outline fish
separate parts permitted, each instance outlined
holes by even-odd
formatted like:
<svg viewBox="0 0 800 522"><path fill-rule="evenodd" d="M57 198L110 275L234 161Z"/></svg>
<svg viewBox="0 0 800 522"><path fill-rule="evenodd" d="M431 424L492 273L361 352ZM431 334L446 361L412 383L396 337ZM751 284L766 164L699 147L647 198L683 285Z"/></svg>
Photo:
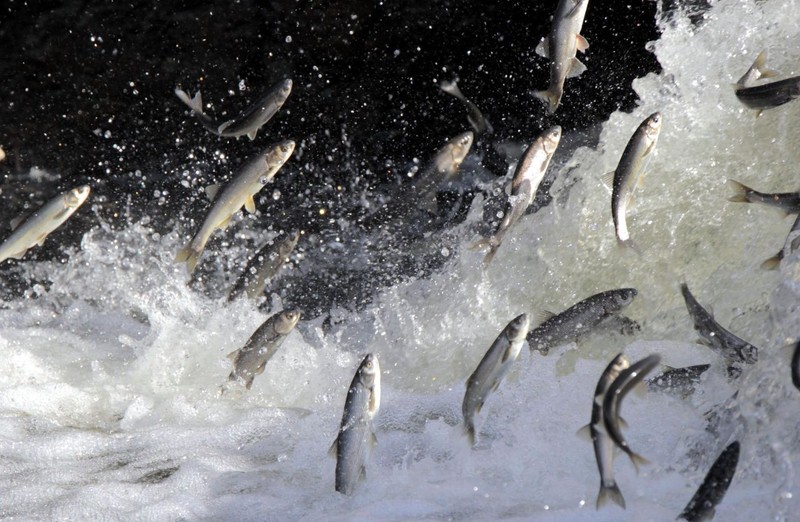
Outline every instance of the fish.
<svg viewBox="0 0 800 522"><path fill-rule="evenodd" d="M378 357L373 354L367 354L357 370L349 388L338 435L328 453L336 456L335 485L336 491L348 495L352 495L359 480L366 478L365 465L369 450L377 443L371 423L380 408L380 367Z"/></svg>
<svg viewBox="0 0 800 522"><path fill-rule="evenodd" d="M789 253L796 251L800 246L800 237L797 233L800 229L800 215L798 215L794 222L788 235L784 243L784 247L772 257L765 260L760 266L763 270L772 270L777 269L784 256L784 251L788 249Z"/></svg>
<svg viewBox="0 0 800 522"><path fill-rule="evenodd" d="M206 129L216 135L224 137L239 137L247 134L250 140L254 140L259 129L273 117L286 101L291 92L292 86L292 79L284 79L271 87L269 91L248 108L240 114L237 118L220 123L215 121L204 113L201 92L198 90L192 99L186 92L176 87L174 92L181 101L188 106Z"/></svg>
<svg viewBox="0 0 800 522"><path fill-rule="evenodd" d="M441 90L457 98L463 102L468 111L468 120L477 135L485 133L491 134L493 130L492 126L484 116L478 107L463 95L458 86L456 80L451 81L443 81L439 84Z"/></svg>
<svg viewBox="0 0 800 522"><path fill-rule="evenodd" d="M765 110L785 104L800 96L800 76L797 76L758 85L752 85L756 80L778 76L777 72L766 68L766 53L762 51L748 70L737 82L734 86L734 92L739 101L749 108L757 111L757 118Z"/></svg>
<svg viewBox="0 0 800 522"><path fill-rule="evenodd" d="M561 313L556 315L545 311L539 318L544 320L536 327L530 330L527 336L527 342L532 353L536 349L543 355L547 355L550 348L574 341L591 331L603 322L613 317L621 310L629 305L637 294L636 290L632 288L624 288L601 292L593 295L577 303ZM628 328L638 328L638 324L632 321Z"/></svg>
<svg viewBox="0 0 800 522"><path fill-rule="evenodd" d="M754 346L738 337L721 326L708 311L701 306L691 293L686 284L682 282L681 289L689 314L692 319L695 329L702 337L707 345L714 351L720 355L729 363L737 363L754 364L758 359L758 349Z"/></svg>
<svg viewBox="0 0 800 522"><path fill-rule="evenodd" d="M800 391L800 342L795 344L791 361L791 375L792 381L795 387Z"/></svg>
<svg viewBox="0 0 800 522"><path fill-rule="evenodd" d="M300 311L291 310L271 315L250 337L243 347L234 351L226 356L233 361L234 367L227 380L244 383L246 389L250 390L255 377L263 373L267 363L274 355L283 343L288 335L293 331L301 316Z"/></svg>
<svg viewBox="0 0 800 522"><path fill-rule="evenodd" d="M4 161L6 158L6 154L5 150L1 147L0 148L0 162Z"/></svg>
<svg viewBox="0 0 800 522"><path fill-rule="evenodd" d="M295 141L283 140L272 145L247 162L227 184L220 189L218 185L207 187L206 192L213 204L200 228L187 246L178 252L175 258L175 262L186 262L189 273L193 272L209 238L216 229L225 229L232 218L243 206L250 214L256 211L254 197L274 176L291 155L295 147Z"/></svg>
<svg viewBox="0 0 800 522"><path fill-rule="evenodd" d="M675 393L684 398L693 393L696 385L700 380L701 376L710 368L710 364L701 364L680 368L665 367L663 372L646 381L648 389L671 393Z"/></svg>
<svg viewBox="0 0 800 522"><path fill-rule="evenodd" d="M268 281L277 274L280 269L288 260L299 240L300 230L291 234L285 233L281 234L273 240L269 242L250 259L243 271L232 287L228 296L228 303L245 293L251 299L255 299L262 295Z"/></svg>
<svg viewBox="0 0 800 522"><path fill-rule="evenodd" d="M606 431L616 446L623 450L629 457L638 473L639 466L648 463L647 459L631 450L623 436L620 429L621 420L619 414L621 403L628 391L641 382L648 373L660 363L660 355L653 354L635 363L620 372L616 379L608 386L606 394L603 398L602 411L604 426Z"/></svg>
<svg viewBox="0 0 800 522"><path fill-rule="evenodd" d="M588 433L593 445L600 477L600 487L596 503L596 509L600 509L610 499L624 509L625 504L624 498L615 480L613 467L614 445L604 426L603 413L603 400L611 383L615 381L621 372L630 366L629 362L623 353L619 353L609 364L601 375L595 390L590 423L580 430L579 433Z"/></svg>
<svg viewBox="0 0 800 522"><path fill-rule="evenodd" d="M631 240L627 225L626 216L635 189L641 182L647 164L653 155L662 126L662 115L656 111L643 121L631 137L622 155L616 170L605 175L603 180L612 185L612 216L616 235L618 243L623 246L628 246L641 253Z"/></svg>
<svg viewBox="0 0 800 522"><path fill-rule="evenodd" d="M533 202L537 191L560 141L562 131L560 126L554 126L538 136L525 152L517 164L511 186L510 196L507 201L503 218L494 233L489 238L483 238L469 247L473 250L478 250L488 246L489 250L484 259L484 266L488 266L491 262L505 237L525 213L529 205Z"/></svg>
<svg viewBox="0 0 800 522"><path fill-rule="evenodd" d="M0 263L10 258L21 259L32 246L42 246L47 236L64 223L87 199L91 190L90 186L83 185L59 194L32 214L15 219L11 223L12 232L0 246Z"/></svg>
<svg viewBox="0 0 800 522"><path fill-rule="evenodd" d="M776 208L787 214L796 214L800 213L800 192L776 193L765 193L759 192L735 180L728 179L727 183L733 191L733 195L728 200L732 202L758 203Z"/></svg>
<svg viewBox="0 0 800 522"><path fill-rule="evenodd" d="M495 391L517 357L524 342L529 328L529 317L523 313L513 319L500 333L467 381L465 394L462 405L462 413L464 421L465 432L471 446L474 446L476 435L474 421L475 414L479 413L490 393Z"/></svg>
<svg viewBox="0 0 800 522"><path fill-rule="evenodd" d="M682 519L691 522L709 521L715 516L715 508L722 500L735 474L740 454L740 445L739 441L734 441L725 448L712 465L702 483L693 497L678 517L678 520Z"/></svg>
<svg viewBox="0 0 800 522"><path fill-rule="evenodd" d="M566 78L577 77L585 71L586 67L577 57L577 51L585 52L589 46L588 42L580 34L589 0L560 0L556 9L550 34L541 40L536 49L537 55L551 59L549 88L544 91L538 91L534 93L535 97L546 103L551 114L555 112L559 105L563 94L564 85Z"/></svg>

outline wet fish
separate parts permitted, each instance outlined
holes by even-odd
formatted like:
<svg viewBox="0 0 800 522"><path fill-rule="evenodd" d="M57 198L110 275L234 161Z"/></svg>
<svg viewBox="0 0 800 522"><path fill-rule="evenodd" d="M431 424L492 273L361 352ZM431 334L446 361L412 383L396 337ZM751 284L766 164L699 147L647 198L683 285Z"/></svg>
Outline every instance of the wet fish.
<svg viewBox="0 0 800 522"><path fill-rule="evenodd" d="M792 381L795 387L800 391L800 342L798 342L793 349L793 353L791 361L791 373Z"/></svg>
<svg viewBox="0 0 800 522"><path fill-rule="evenodd" d="M441 90L457 98L463 102L468 111L468 120L475 131L476 136L486 132L490 134L494 131L490 124L478 107L464 96L460 90L455 80L453 81L441 81L440 86Z"/></svg>
<svg viewBox="0 0 800 522"><path fill-rule="evenodd" d="M35 212L24 219L19 217L11 222L12 232L0 246L0 263L9 258L21 259L29 249L36 245L42 246L48 235L64 223L86 200L91 190L87 184L61 193Z"/></svg>
<svg viewBox="0 0 800 522"><path fill-rule="evenodd" d="M621 420L619 414L621 403L626 394L660 363L660 355L653 354L635 363L628 368L621 371L617 378L610 384L603 399L602 412L605 430L611 438L616 446L623 450L630 458L637 471L640 465L649 463L645 458L631 450L623 436L620 429Z"/></svg>
<svg viewBox="0 0 800 522"><path fill-rule="evenodd" d="M780 193L765 193L759 192L737 181L729 179L727 183L732 189L734 193L729 197L729 201L734 202L758 203L776 208L781 210L787 214L795 214L800 213L800 193L796 192Z"/></svg>
<svg viewBox="0 0 800 522"><path fill-rule="evenodd" d="M217 184L205 189L213 204L202 225L189 244L176 254L175 261L186 262L189 272L192 273L207 242L214 230L226 228L233 215L243 207L250 213L256 212L254 196L271 180L280 168L291 155L295 147L295 141L285 140L272 145L245 164L237 174L221 190Z"/></svg>
<svg viewBox="0 0 800 522"><path fill-rule="evenodd" d="M760 265L763 270L772 270L777 269L784 256L784 251L788 250L790 253L796 251L800 246L800 237L797 233L800 229L800 215L798 215L794 222L790 231L784 243L784 247L772 257L766 260Z"/></svg>
<svg viewBox="0 0 800 522"><path fill-rule="evenodd" d="M583 24L589 0L560 0L553 18L553 24L550 34L541 41L536 49L536 53L551 60L550 71L550 81L548 90L534 92L535 96L547 104L550 113L554 113L560 103L566 78L577 77L585 71L586 67L576 56L578 51L584 52L588 49L589 45L585 38L579 34Z"/></svg>
<svg viewBox="0 0 800 522"><path fill-rule="evenodd" d="M800 76L797 76L759 85L752 85L756 80L776 76L778 72L766 69L766 54L762 51L748 70L734 86L735 96L748 108L757 110L757 117L764 110L776 107L787 103L800 96Z"/></svg>
<svg viewBox="0 0 800 522"><path fill-rule="evenodd" d="M715 508L722 500L733 478L737 467L740 451L740 443L736 441L728 445L712 465L703 482L693 497L678 517L678 520L682 519L691 522L709 521L715 516Z"/></svg>
<svg viewBox="0 0 800 522"><path fill-rule="evenodd" d="M287 337L295 327L300 318L301 313L293 310L274 314L267 319L251 336L243 347L230 353L227 357L233 361L234 367L228 378L229 381L242 382L249 391L256 376L264 372L266 364L274 355Z"/></svg>
<svg viewBox="0 0 800 522"><path fill-rule="evenodd" d="M665 367L664 371L648 380L647 381L648 389L671 393L675 393L684 398L694 392L695 386L700 380L701 376L710 368L709 364L696 365L680 368Z"/></svg>
<svg viewBox="0 0 800 522"><path fill-rule="evenodd" d="M279 270L288 260L290 255L298 243L300 235L299 230L291 234L284 233L269 242L250 259L240 276L232 287L228 297L229 302L246 293L250 299L255 299L262 295L268 281L277 274Z"/></svg>
<svg viewBox="0 0 800 522"><path fill-rule="evenodd" d="M236 137L247 135L252 141L256 137L258 130L272 118L283 105L291 92L293 82L289 79L285 79L276 84L254 104L240 114L237 118L220 123L215 121L204 113L201 92L198 90L194 97L190 99L186 92L178 88L175 89L175 93L181 101L188 106L206 129L219 136L226 137Z"/></svg>
<svg viewBox="0 0 800 522"><path fill-rule="evenodd" d="M605 175L605 182L611 182L612 190L612 215L617 239L619 244L629 246L638 252L638 250L631 240L627 225L626 214L636 187L641 183L646 166L654 152L662 125L662 118L660 112L655 112L642 122L629 141L615 171Z"/></svg>
<svg viewBox="0 0 800 522"><path fill-rule="evenodd" d="M365 464L369 450L377 442L371 424L380 406L380 365L376 355L368 354L362 361L351 383L347 396L338 436L331 447L330 453L336 455L335 490L349 496L353 493L359 480L365 478Z"/></svg>
<svg viewBox="0 0 800 522"><path fill-rule="evenodd" d="M617 378L621 372L629 367L629 362L622 352L612 360L603 372L597 384L592 405L591 423L580 430L588 433L593 443L597 464L601 479L599 492L596 503L597 510L606 504L609 499L625 509L625 503L624 498L615 480L613 467L614 447L613 441L605 429L603 417L603 401L609 387Z"/></svg>
<svg viewBox="0 0 800 522"><path fill-rule="evenodd" d="M465 394L462 405L462 412L464 420L465 430L471 446L475 444L475 435L474 416L479 413L490 393L495 391L517 357L524 341L529 328L529 320L527 314L521 314L515 318L505 327L484 356L475 370L467 381Z"/></svg>
<svg viewBox="0 0 800 522"><path fill-rule="evenodd" d="M695 330L701 335L707 345L714 351L720 355L729 363L741 363L752 364L757 362L759 349L736 336L724 328L715 321L712 315L701 306L690 292L687 285L683 282L681 289L689 314L693 321Z"/></svg>
<svg viewBox="0 0 800 522"><path fill-rule="evenodd" d="M473 244L470 249L490 248L484 259L484 265L491 263L505 236L525 213L528 207L534 199L539 186L544 177L552 157L558 146L561 136L561 126L555 126L540 134L525 152L516 167L511 186L510 195L506 204L504 216L493 235L482 239Z"/></svg>
<svg viewBox="0 0 800 522"><path fill-rule="evenodd" d="M535 328L530 330L527 336L528 345L531 351L537 350L543 355L547 355L550 348L562 345L573 341L590 332L599 325L617 314L621 310L629 305L637 294L636 290L632 288L624 288L601 292L591 296L577 303L560 314L555 315L549 312L544 312L544 320ZM638 328L638 324L632 321L629 328Z"/></svg>

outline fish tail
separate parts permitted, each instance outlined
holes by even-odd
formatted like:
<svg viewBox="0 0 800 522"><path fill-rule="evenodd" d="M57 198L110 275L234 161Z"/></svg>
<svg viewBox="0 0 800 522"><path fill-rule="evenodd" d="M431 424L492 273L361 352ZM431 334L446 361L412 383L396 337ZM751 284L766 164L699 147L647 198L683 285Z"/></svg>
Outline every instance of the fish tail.
<svg viewBox="0 0 800 522"><path fill-rule="evenodd" d="M640 466L649 465L650 461L642 456L630 450L626 451L629 456L632 463L638 475Z"/></svg>
<svg viewBox="0 0 800 522"><path fill-rule="evenodd" d="M599 509L608 503L608 499L625 509L626 506L624 498L618 486L615 481L602 481L596 503L596 509Z"/></svg>
<svg viewBox="0 0 800 522"><path fill-rule="evenodd" d="M542 91L534 91L534 96L543 102L548 105L548 109L551 114L555 112L560 103L560 96L548 90Z"/></svg>
<svg viewBox="0 0 800 522"><path fill-rule="evenodd" d="M766 54L763 50L757 57L753 65L756 69L758 71L759 75L757 79L774 77L779 74L777 71L766 68Z"/></svg>
<svg viewBox="0 0 800 522"><path fill-rule="evenodd" d="M189 98L188 94L181 89L176 87L174 92L182 102L188 106L192 111L196 113L203 114L203 108L201 92L199 89L193 98Z"/></svg>
<svg viewBox="0 0 800 522"><path fill-rule="evenodd" d="M783 251L770 258L765 260L760 266L761 269L766 270L776 270L779 266L780 262L783 257Z"/></svg>
<svg viewBox="0 0 800 522"><path fill-rule="evenodd" d="M485 256L483 262L485 268L489 266L495 255L499 247L499 244L491 244L489 250Z"/></svg>
<svg viewBox="0 0 800 522"><path fill-rule="evenodd" d="M473 422L465 422L465 433L467 437L469 444L471 447L475 445L476 437L475 428Z"/></svg>
<svg viewBox="0 0 800 522"><path fill-rule="evenodd" d="M623 249L630 249L640 256L642 256L643 252L633 240L629 238L624 240L617 238L617 242L619 247Z"/></svg>
<svg viewBox="0 0 800 522"><path fill-rule="evenodd" d="M748 203L751 202L749 195L752 191L752 189L737 181L729 179L726 184L734 191L733 195L728 198L729 201L734 202L744 202Z"/></svg>
<svg viewBox="0 0 800 522"><path fill-rule="evenodd" d="M188 270L190 274L194 271L198 261L199 253L189 245L178 252L175 257L175 262L186 262Z"/></svg>
<svg viewBox="0 0 800 522"><path fill-rule="evenodd" d="M468 250L475 251L481 250L485 248L491 244L491 238L482 238L468 246Z"/></svg>

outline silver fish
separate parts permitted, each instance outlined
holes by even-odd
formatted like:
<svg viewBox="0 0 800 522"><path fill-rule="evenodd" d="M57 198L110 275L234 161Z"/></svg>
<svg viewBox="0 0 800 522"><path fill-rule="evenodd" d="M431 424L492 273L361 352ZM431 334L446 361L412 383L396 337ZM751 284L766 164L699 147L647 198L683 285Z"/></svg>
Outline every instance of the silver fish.
<svg viewBox="0 0 800 522"><path fill-rule="evenodd" d="M301 315L298 311L285 311L271 316L254 332L243 347L230 353L227 357L233 361L234 367L228 378L229 381L236 381L244 383L246 389L250 389L256 375L263 373L267 363L274 355L287 337L295 327Z"/></svg>
<svg viewBox="0 0 800 522"><path fill-rule="evenodd" d="M625 509L625 502L622 494L615 480L613 467L614 443L606 431L603 418L603 400L610 385L615 381L622 371L629 367L629 362L622 352L612 360L603 372L597 384L594 396L590 424L583 428L582 433L587 430L593 443L597 464L601 480L600 487L596 503L596 510L607 503L609 499Z"/></svg>
<svg viewBox="0 0 800 522"><path fill-rule="evenodd" d="M574 341L586 334L605 321L613 317L621 310L629 305L637 294L636 290L632 288L625 288L601 292L591 296L577 303L560 314L555 315L544 311L545 319L535 328L530 330L527 336L528 345L531 351L537 350L543 355L547 355L550 348ZM628 327L638 329L638 324L629 320Z"/></svg>
<svg viewBox="0 0 800 522"><path fill-rule="evenodd" d="M291 92L293 82L289 79L285 79L276 84L254 104L244 111L235 119L220 123L216 122L204 113L201 92L198 90L194 97L190 99L186 92L178 88L175 89L175 93L181 101L188 106L207 130L219 136L226 137L236 137L247 135L252 141L256 137L258 130L272 118L282 106Z"/></svg>
<svg viewBox="0 0 800 522"><path fill-rule="evenodd" d="M474 416L479 413L490 393L497 389L504 376L510 369L517 357L524 341L529 328L529 320L527 314L521 314L515 318L505 327L486 353L475 370L467 381L465 394L462 405L462 412L467 435L471 446L475 444L475 435Z"/></svg>
<svg viewBox="0 0 800 522"><path fill-rule="evenodd" d="M232 287L228 297L229 303L246 292L250 299L255 299L262 295L268 281L277 274L279 270L288 260L290 255L299 241L300 232L296 231L292 234L283 233L268 243L249 260L242 273Z"/></svg>
<svg viewBox="0 0 800 522"><path fill-rule="evenodd" d="M638 252L637 248L631 241L626 219L626 214L635 189L641 182L646 166L654 152L662 125L662 118L660 112L655 112L642 122L630 139L622 155L616 170L605 175L605 181L612 181L612 215L618 244L630 246Z"/></svg>
<svg viewBox="0 0 800 522"><path fill-rule="evenodd" d="M441 90L457 98L463 102L468 111L468 120L475 131L476 136L486 132L490 134L494 131L490 124L476 105L466 98L460 90L455 80L453 81L441 81L440 86Z"/></svg>
<svg viewBox="0 0 800 522"><path fill-rule="evenodd" d="M559 105L562 96L566 78L577 77L586 70L586 66L576 57L577 51L585 52L589 46L588 42L580 34L589 0L560 0L553 18L553 24L550 34L541 41L536 49L536 54L551 59L550 72L550 81L548 90L534 92L535 96L547 104L550 113L554 113Z"/></svg>
<svg viewBox="0 0 800 522"><path fill-rule="evenodd" d="M734 441L726 447L712 465L703 482L693 497L678 517L690 522L710 521L715 516L715 508L722 500L734 476L738 463L740 451L740 445L738 441Z"/></svg>
<svg viewBox="0 0 800 522"><path fill-rule="evenodd" d="M752 364L758 361L758 349L754 346L738 337L721 326L708 311L703 308L690 292L687 285L683 282L681 289L689 314L692 319L695 329L703 338L706 344L714 351L720 355L729 363L741 363Z"/></svg>
<svg viewBox="0 0 800 522"><path fill-rule="evenodd" d="M489 250L484 259L484 266L490 264L506 235L525 213L528 207L534 199L540 184L545 175L551 159L558 146L561 136L561 126L555 126L540 135L536 139L525 152L516 167L511 186L511 192L506 205L504 216L493 235L488 238L484 238L473 244L470 249L480 249L488 246Z"/></svg>
<svg viewBox="0 0 800 522"><path fill-rule="evenodd" d="M729 179L727 183L734 193L729 197L729 201L734 202L759 203L763 205L770 206L781 210L787 214L795 214L800 213L800 193L796 192L782 193L765 193L759 192L737 181Z"/></svg>
<svg viewBox="0 0 800 522"><path fill-rule="evenodd" d="M60 194L25 219L17 219L12 222L12 232L0 246L0 263L9 258L21 259L29 249L36 245L42 246L48 235L64 223L86 200L90 192L90 188L87 184Z"/></svg>
<svg viewBox="0 0 800 522"><path fill-rule="evenodd" d="M616 446L623 450L630 458L637 471L640 465L649 463L645 458L631 450L623 436L620 429L621 420L619 414L621 403L626 394L647 375L654 368L660 363L660 356L653 354L635 363L628 368L621 371L617 378L610 384L603 399L602 411L604 426L607 433L611 438Z"/></svg>
<svg viewBox="0 0 800 522"><path fill-rule="evenodd" d="M272 145L245 164L232 180L221 189L216 185L207 188L206 192L212 200L213 204L202 225L189 244L176 254L175 261L186 262L189 272L193 272L199 258L211 234L218 228L222 229L226 228L233 215L244 206L248 212L254 213L256 209L254 197L274 176L280 168L291 155L295 147L295 141L285 140Z"/></svg>
<svg viewBox="0 0 800 522"><path fill-rule="evenodd" d="M346 495L351 495L360 479L365 478L365 464L369 450L377 442L371 424L380 407L380 365L376 355L368 354L362 361L353 379L349 388L338 435L330 449L330 453L336 455L335 490Z"/></svg>
<svg viewBox="0 0 800 522"><path fill-rule="evenodd" d="M776 76L778 72L767 69L765 65L767 55L762 51L748 70L734 86L734 92L738 99L746 106L757 111L756 116L760 115L762 111L785 104L800 96L800 76L797 76L759 85L751 85L757 80Z"/></svg>
<svg viewBox="0 0 800 522"><path fill-rule="evenodd" d="M660 391L678 395L683 398L693 393L696 385L700 380L701 376L710 368L709 364L696 365L680 368L665 367L664 371L648 380L647 381L648 389Z"/></svg>

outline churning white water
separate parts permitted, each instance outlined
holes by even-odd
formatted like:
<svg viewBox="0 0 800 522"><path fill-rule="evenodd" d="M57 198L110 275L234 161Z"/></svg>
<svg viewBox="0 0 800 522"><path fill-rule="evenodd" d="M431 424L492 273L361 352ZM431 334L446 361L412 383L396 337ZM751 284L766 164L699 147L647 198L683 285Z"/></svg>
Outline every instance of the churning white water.
<svg viewBox="0 0 800 522"><path fill-rule="evenodd" d="M792 520L800 510L797 465L800 460L800 392L792 387L785 344L800 333L800 262L795 254L773 273L758 267L781 247L792 222L764 207L728 202L727 177L768 192L796 191L800 149L800 101L767 111L758 118L736 100L731 86L766 48L770 67L786 74L800 74L800 2L735 0L716 2L695 25L679 12L660 24L664 35L652 45L664 70L633 83L642 103L632 114L614 113L604 125L597 149L580 148L569 158L556 155L560 170L551 205L523 219L506 240L488 271L482 271L482 255L465 249L482 214L477 200L466 222L452 232L458 239L444 268L430 276L382 289L365 311L332 310L335 326L323 333L322 318L298 325L249 392L218 394L231 368L226 354L242 346L266 315L244 299L229 305L187 287L185 268L172 259L189 236L185 229L160 237L144 221L117 231L98 223L66 263L30 261L25 266L31 279L52 281L0 309L0 515L19 519L232 520L673 520L693 495L716 456L733 439L741 440L742 454L736 475L717 513L717 520ZM634 337L607 332L533 356L524 348L514 368L478 416L478 446L470 449L462 432L460 408L465 381L500 330L518 313L546 309L558 312L595 292L625 286L637 287L639 295L626 313L643 325ZM623 455L615 460L617 479L629 507L594 508L599 482L592 445L574 434L589 418L594 387L607 362L623 349L632 361L655 352L670 366L715 362L693 396L683 399L653 392L625 399L629 444L652 462L637 474ZM361 356L377 352L383 368L382 406L375 423L378 442L367 465L367 478L350 498L334 491L334 461L326 455L338 428L347 388ZM644 254L618 250L610 216L610 194L600 179L614 168L631 134L646 116L657 110L663 114L663 130L628 225ZM678 288L684 280L723 325L760 348L759 361L734 382L726 380L720 359L697 340ZM703 415L739 391L713 432ZM281 309L280 298L272 297L273 311Z"/></svg>

